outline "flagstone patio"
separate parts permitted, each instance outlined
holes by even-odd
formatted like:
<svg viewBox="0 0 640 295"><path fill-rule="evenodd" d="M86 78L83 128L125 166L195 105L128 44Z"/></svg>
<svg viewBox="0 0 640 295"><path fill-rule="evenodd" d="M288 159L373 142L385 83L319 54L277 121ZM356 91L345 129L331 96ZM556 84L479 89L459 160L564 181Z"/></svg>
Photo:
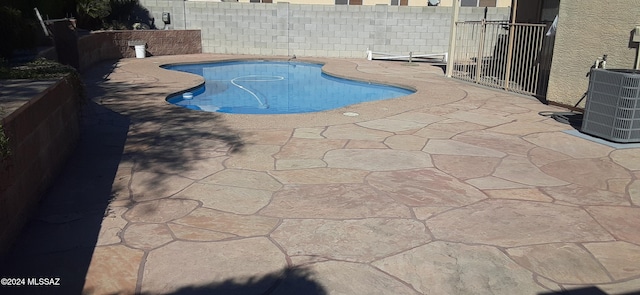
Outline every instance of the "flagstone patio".
<svg viewBox="0 0 640 295"><path fill-rule="evenodd" d="M16 245L8 262L13 276L61 276L61 286L37 290L65 294L473 294L546 294L582 288L607 294L640 292L640 148L614 148L563 132L574 128L537 113L544 111L565 111L534 99L445 79L440 68L427 64L345 59L312 59L326 63L324 71L340 76L413 87L418 93L398 99L367 103L319 113L287 115L234 115L191 111L166 103L165 96L201 84L201 77L160 69L160 64L245 58L204 54L130 59L101 64L84 75L91 102L85 114L84 130L78 150L59 180L43 200L40 211ZM4 288L9 291L32 293L32 288ZM344 116L344 112L356 112L359 116Z"/></svg>

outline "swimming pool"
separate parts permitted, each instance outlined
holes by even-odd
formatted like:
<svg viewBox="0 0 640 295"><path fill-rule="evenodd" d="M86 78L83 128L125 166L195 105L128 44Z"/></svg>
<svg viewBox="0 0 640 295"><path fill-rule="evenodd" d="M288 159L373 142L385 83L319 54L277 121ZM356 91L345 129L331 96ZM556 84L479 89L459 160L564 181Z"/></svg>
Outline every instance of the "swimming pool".
<svg viewBox="0 0 640 295"><path fill-rule="evenodd" d="M314 112L333 109L363 102L395 98L413 93L414 91L397 87L356 81L338 78L322 73L320 64L280 61L234 61L212 63L168 65L163 68L201 75L206 80L204 85L190 92L169 97L167 102L190 109L225 113L248 114L281 114Z"/></svg>

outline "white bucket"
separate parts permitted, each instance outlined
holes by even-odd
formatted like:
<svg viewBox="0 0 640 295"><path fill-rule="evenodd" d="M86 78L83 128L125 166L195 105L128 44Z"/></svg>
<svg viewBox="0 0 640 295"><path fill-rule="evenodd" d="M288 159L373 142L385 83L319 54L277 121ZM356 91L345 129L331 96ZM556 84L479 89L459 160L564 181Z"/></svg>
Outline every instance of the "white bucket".
<svg viewBox="0 0 640 295"><path fill-rule="evenodd" d="M145 58L146 54L145 45L137 45L133 46L135 47L136 58Z"/></svg>

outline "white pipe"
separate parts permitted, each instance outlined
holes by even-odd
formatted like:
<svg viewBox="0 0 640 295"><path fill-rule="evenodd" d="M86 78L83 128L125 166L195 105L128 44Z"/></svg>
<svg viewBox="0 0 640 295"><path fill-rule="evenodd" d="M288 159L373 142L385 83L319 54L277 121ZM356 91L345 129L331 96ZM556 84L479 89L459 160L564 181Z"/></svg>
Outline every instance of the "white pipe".
<svg viewBox="0 0 640 295"><path fill-rule="evenodd" d="M638 47L636 59L635 69L638 70L640 70L640 44L639 42Z"/></svg>
<svg viewBox="0 0 640 295"><path fill-rule="evenodd" d="M247 82L267 82L283 80L286 79L282 76L269 76L251 75L246 76L242 76L231 79L230 82L235 86L242 90L246 91L254 97L260 105L259 108L269 108L265 98L265 103L263 103L257 95L252 91L241 85L235 82L239 80Z"/></svg>
<svg viewBox="0 0 640 295"><path fill-rule="evenodd" d="M454 52L456 44L456 22L458 21L460 2L460 0L453 0L451 21L450 36L448 52L448 57L446 69L446 77L451 77L453 70L453 60Z"/></svg>
<svg viewBox="0 0 640 295"><path fill-rule="evenodd" d="M46 37L49 37L49 33L44 22L42 17L38 9L36 8L34 8L34 10L38 19L40 24L41 24L43 30Z"/></svg>

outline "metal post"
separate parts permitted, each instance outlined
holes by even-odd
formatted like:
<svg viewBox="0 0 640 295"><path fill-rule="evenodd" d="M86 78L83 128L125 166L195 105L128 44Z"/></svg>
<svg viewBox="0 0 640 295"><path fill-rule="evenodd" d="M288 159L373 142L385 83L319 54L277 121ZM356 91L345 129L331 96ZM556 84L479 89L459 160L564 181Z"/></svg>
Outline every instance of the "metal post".
<svg viewBox="0 0 640 295"><path fill-rule="evenodd" d="M518 0L512 0L511 22L509 25L509 40L508 44L506 61L505 72L504 89L507 90L509 89L509 82L511 77L512 57L513 55L514 35L516 19L517 4Z"/></svg>
<svg viewBox="0 0 640 295"><path fill-rule="evenodd" d="M459 10L460 4L460 0L453 0L453 8L451 22L450 39L447 60L446 73L446 77L451 77L453 69L454 63L454 52L456 44L456 24L458 20Z"/></svg>
<svg viewBox="0 0 640 295"><path fill-rule="evenodd" d="M480 84L482 73L482 68L484 61L483 54L484 56L484 47L486 31L486 21L484 18L481 22L481 33L479 41L478 50L476 61L475 78L476 83Z"/></svg>

